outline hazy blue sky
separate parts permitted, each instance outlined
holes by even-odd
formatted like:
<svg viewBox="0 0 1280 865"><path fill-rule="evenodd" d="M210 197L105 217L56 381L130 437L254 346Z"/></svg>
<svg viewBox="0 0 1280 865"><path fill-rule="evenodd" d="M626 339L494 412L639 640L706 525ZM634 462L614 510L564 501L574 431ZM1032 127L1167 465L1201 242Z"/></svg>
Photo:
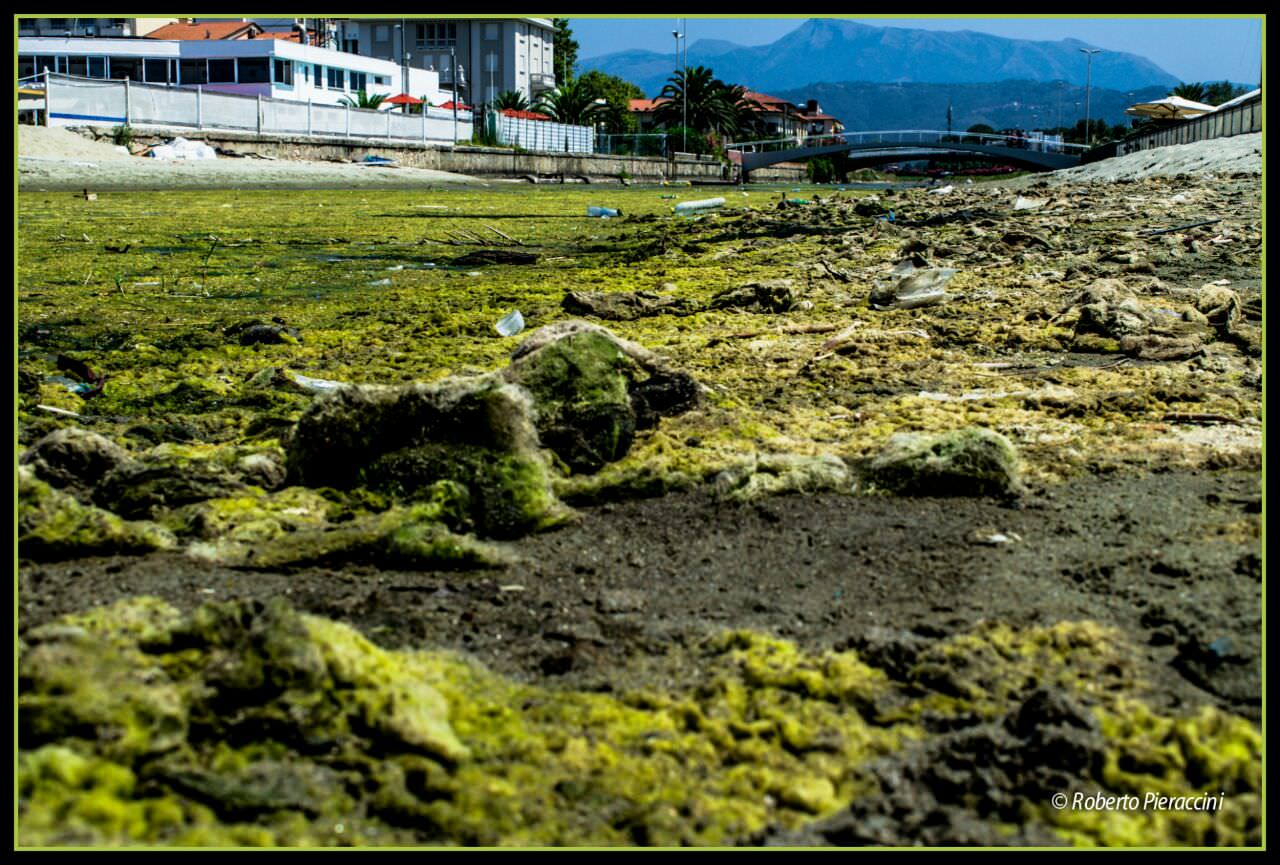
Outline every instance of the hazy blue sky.
<svg viewBox="0 0 1280 865"><path fill-rule="evenodd" d="M1225 79L1252 84L1259 80L1262 51L1261 16L1230 18L1009 18L987 17L959 18L889 18L859 17L850 19L878 26L908 27L936 30L972 30L1005 37L1051 41L1074 37L1099 48L1140 54L1184 81L1213 81ZM593 19L572 17L570 26L581 46L579 56L585 58L629 49L674 52L675 17ZM687 27L690 44L700 39L722 39L745 45L768 44L801 25L809 16L790 18L688 18Z"/></svg>

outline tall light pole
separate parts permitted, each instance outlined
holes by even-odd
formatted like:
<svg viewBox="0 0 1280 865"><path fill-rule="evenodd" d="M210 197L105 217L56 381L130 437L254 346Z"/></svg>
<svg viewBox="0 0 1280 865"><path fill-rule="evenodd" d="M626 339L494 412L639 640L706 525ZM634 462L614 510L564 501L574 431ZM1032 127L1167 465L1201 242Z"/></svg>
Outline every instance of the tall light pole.
<svg viewBox="0 0 1280 865"><path fill-rule="evenodd" d="M682 111L682 152L687 152L687 66L681 67L680 41L683 35L677 28L673 33L675 41L675 60L677 67L677 74L680 75L683 102Z"/></svg>
<svg viewBox="0 0 1280 865"><path fill-rule="evenodd" d="M1088 59L1087 72L1086 97L1086 146L1091 147L1090 107L1091 85L1091 64L1093 55L1101 53L1101 49L1089 49L1081 48L1080 51L1086 54Z"/></svg>

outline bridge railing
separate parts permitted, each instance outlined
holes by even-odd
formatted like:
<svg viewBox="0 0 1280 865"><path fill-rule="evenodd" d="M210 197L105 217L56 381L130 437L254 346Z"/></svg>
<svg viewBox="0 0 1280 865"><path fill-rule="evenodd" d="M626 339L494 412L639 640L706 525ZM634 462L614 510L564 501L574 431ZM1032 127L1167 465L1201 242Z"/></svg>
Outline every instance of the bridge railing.
<svg viewBox="0 0 1280 865"><path fill-rule="evenodd" d="M952 144L969 144L1004 147L1051 153L1078 153L1087 149L1085 145L1062 142L1056 139L998 134L948 132L940 130L884 130L783 138L755 141L732 142L726 145L726 149L742 152L773 152L842 145L865 146L883 145L888 146Z"/></svg>

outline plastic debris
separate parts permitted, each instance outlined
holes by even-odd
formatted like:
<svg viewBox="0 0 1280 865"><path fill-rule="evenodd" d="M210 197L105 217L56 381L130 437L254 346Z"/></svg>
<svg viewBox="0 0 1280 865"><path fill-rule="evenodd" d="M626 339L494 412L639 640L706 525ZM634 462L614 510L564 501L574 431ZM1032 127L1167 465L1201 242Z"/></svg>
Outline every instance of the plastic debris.
<svg viewBox="0 0 1280 865"><path fill-rule="evenodd" d="M70 392L78 395L85 396L95 394L95 386L88 383L75 381L65 376L51 375L44 378L46 382L61 384Z"/></svg>
<svg viewBox="0 0 1280 865"><path fill-rule="evenodd" d="M290 371L286 372L301 388L318 394L329 393L347 385L343 382L314 378Z"/></svg>
<svg viewBox="0 0 1280 865"><path fill-rule="evenodd" d="M212 147L201 142L193 142L179 136L166 144L154 146L150 149L149 154L152 158L175 160L195 160L216 159L217 155Z"/></svg>
<svg viewBox="0 0 1280 865"><path fill-rule="evenodd" d="M877 282L870 296L871 306L876 309L910 309L943 303L951 298L943 289L957 271L951 268L916 268L910 260L898 264L891 273L892 280L887 283Z"/></svg>
<svg viewBox="0 0 1280 865"><path fill-rule="evenodd" d="M725 205L725 199L722 197L698 200L678 203L675 207L675 213L687 213L707 209L712 209L721 207Z"/></svg>
<svg viewBox="0 0 1280 865"><path fill-rule="evenodd" d="M929 194L934 195L943 195L954 191L954 187L949 184L946 186L929 190Z"/></svg>
<svg viewBox="0 0 1280 865"><path fill-rule="evenodd" d="M590 217L601 217L606 218L613 217L617 217L622 215L621 211L617 209L598 206L589 206L587 209L587 215Z"/></svg>
<svg viewBox="0 0 1280 865"><path fill-rule="evenodd" d="M1020 196L1016 199L1014 206L1015 211L1040 208L1045 203L1045 199L1033 199Z"/></svg>
<svg viewBox="0 0 1280 865"><path fill-rule="evenodd" d="M520 333L524 329L525 323L522 314L518 309L505 316L496 323L495 328L499 334L505 337L512 336Z"/></svg>

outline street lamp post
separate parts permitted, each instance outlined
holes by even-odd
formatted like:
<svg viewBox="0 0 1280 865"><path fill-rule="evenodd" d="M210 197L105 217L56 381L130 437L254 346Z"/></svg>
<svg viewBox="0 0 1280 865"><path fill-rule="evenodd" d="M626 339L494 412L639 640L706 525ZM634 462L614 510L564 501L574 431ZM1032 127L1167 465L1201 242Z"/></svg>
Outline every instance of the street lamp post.
<svg viewBox="0 0 1280 865"><path fill-rule="evenodd" d="M675 41L675 59L677 66L677 72L681 77L681 84L683 102L682 109L682 152L687 152L687 65L681 68L680 41L683 35L679 29L672 31Z"/></svg>
<svg viewBox="0 0 1280 865"><path fill-rule="evenodd" d="M1088 59L1087 70L1086 97L1086 146L1091 147L1090 105L1091 87L1091 64L1093 55L1101 53L1101 49L1089 49L1081 48L1080 51L1086 54Z"/></svg>
<svg viewBox="0 0 1280 865"><path fill-rule="evenodd" d="M452 90L453 132L453 144L456 149L458 139L457 130L458 95L457 90L457 67L455 53L455 49L450 48L450 73Z"/></svg>

